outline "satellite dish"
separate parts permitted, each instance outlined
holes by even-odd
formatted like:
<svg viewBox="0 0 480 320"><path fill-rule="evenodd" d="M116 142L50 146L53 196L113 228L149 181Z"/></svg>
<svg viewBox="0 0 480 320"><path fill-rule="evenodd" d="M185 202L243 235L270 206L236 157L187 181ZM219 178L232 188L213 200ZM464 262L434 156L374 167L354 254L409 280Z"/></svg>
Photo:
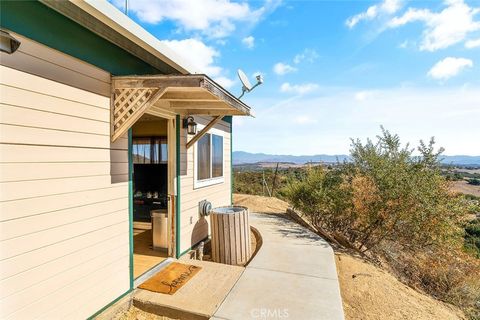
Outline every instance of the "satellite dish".
<svg viewBox="0 0 480 320"><path fill-rule="evenodd" d="M252 88L252 86L246 74L240 69L238 69L237 73L239 78L242 83L244 89L247 89L243 91L250 91Z"/></svg>
<svg viewBox="0 0 480 320"><path fill-rule="evenodd" d="M239 78L242 83L242 94L237 98L240 99L247 91L247 93L253 90L254 88L263 83L263 79L261 75L260 74L256 76L257 82L254 86L252 86L246 74L240 69L238 69L237 73Z"/></svg>

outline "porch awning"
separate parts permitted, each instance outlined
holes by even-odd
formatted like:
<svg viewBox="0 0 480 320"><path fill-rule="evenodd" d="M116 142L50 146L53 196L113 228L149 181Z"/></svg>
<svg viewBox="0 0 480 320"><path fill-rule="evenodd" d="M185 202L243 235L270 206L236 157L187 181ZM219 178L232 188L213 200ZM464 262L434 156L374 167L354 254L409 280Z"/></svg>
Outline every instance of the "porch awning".
<svg viewBox="0 0 480 320"><path fill-rule="evenodd" d="M207 75L164 75L142 76L130 76L112 77L111 140L114 141L121 136L145 113L169 119L174 118L177 114L184 115L208 115L218 117L230 115L238 115L249 116L251 111L250 107L235 97L212 80Z"/></svg>

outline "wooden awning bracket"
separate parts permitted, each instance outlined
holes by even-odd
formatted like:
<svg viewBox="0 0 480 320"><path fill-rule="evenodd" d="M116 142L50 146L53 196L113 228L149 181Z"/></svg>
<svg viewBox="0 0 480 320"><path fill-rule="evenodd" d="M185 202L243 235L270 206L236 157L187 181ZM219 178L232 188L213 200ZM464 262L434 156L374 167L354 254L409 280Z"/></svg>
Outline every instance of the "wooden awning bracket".
<svg viewBox="0 0 480 320"><path fill-rule="evenodd" d="M221 120L224 116L216 116L198 133L189 141L187 142L186 146L187 150L207 133L215 124Z"/></svg>
<svg viewBox="0 0 480 320"><path fill-rule="evenodd" d="M132 125L143 115L146 110L158 101L165 92L167 88L118 88L114 89L112 94L111 127L111 140L113 142L119 137L125 134Z"/></svg>

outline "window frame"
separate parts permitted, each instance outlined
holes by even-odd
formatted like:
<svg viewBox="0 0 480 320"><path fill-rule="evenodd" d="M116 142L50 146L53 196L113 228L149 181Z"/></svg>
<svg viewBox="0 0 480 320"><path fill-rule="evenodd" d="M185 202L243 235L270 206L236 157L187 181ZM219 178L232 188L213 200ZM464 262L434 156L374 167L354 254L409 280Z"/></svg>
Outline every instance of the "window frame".
<svg viewBox="0 0 480 320"><path fill-rule="evenodd" d="M226 133L223 131L215 128L211 128L207 133L210 134L210 178L201 180L198 179L198 152L197 141L193 147L193 157L194 185L194 189L196 189L210 186L225 183L225 172L226 166L225 151L225 143ZM213 143L212 139L213 135L222 137L222 176L216 177L212 177L213 173ZM200 131L206 126L198 124L198 130Z"/></svg>

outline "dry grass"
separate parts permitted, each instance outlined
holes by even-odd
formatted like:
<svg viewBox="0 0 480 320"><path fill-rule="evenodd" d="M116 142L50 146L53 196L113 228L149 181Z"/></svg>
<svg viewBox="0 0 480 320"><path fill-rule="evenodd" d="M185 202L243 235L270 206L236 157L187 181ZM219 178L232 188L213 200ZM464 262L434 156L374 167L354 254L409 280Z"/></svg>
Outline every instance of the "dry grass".
<svg viewBox="0 0 480 320"><path fill-rule="evenodd" d="M260 196L253 195L239 194L234 194L233 200L235 205L244 206L249 208L250 212L264 213L271 214L279 214L285 213L288 207L288 203L277 198Z"/></svg>
<svg viewBox="0 0 480 320"><path fill-rule="evenodd" d="M379 319L383 320L408 319L429 320L433 319L442 320L465 319L464 314L457 308L451 305L443 303L415 290L400 282L391 274L379 268L364 260L345 253L340 254L336 253L337 268L346 319Z"/></svg>
<svg viewBox="0 0 480 320"><path fill-rule="evenodd" d="M176 319L163 316L161 316L146 312L133 306L131 306L126 312L122 312L118 314L113 317L113 320L176 320Z"/></svg>
<svg viewBox="0 0 480 320"><path fill-rule="evenodd" d="M468 183L468 182L464 180L462 181L453 181L452 184L452 189L456 192L464 194L469 194L480 197L480 186L477 186L469 184Z"/></svg>

